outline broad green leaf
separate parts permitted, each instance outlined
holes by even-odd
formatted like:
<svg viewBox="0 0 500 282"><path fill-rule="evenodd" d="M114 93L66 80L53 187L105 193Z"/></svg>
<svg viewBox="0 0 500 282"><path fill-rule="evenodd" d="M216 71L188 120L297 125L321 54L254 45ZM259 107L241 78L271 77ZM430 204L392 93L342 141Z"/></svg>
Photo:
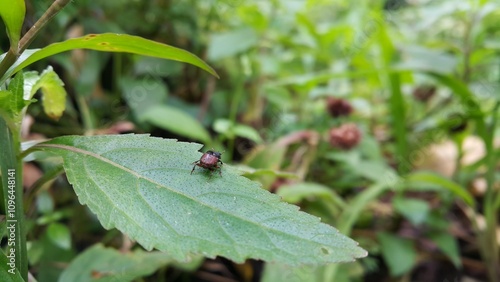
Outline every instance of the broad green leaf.
<svg viewBox="0 0 500 282"><path fill-rule="evenodd" d="M440 233L438 234L430 235L430 239L441 249L444 254L446 254L457 268L461 268L462 264L460 256L459 245L458 247L457 239L450 234L444 233Z"/></svg>
<svg viewBox="0 0 500 282"><path fill-rule="evenodd" d="M254 30L247 28L243 28L245 29L234 30L226 33L216 34L212 36L208 49L207 53L210 60L219 60L226 57L231 57L241 52L243 52L256 45L258 39L256 34Z"/></svg>
<svg viewBox="0 0 500 282"><path fill-rule="evenodd" d="M8 36L10 41L11 49L17 50L25 15L26 9L24 0L0 0L0 15L6 27Z"/></svg>
<svg viewBox="0 0 500 282"><path fill-rule="evenodd" d="M157 105L149 108L139 116L141 121L145 121L159 127L180 135L202 141L206 143L210 142L210 135L200 123L188 114L176 108L166 105Z"/></svg>
<svg viewBox="0 0 500 282"><path fill-rule="evenodd" d="M59 279L60 282L72 281L73 282L92 282L96 281L103 282L107 281L112 282L118 281L123 282L132 281L141 277L149 275L153 273L159 268L164 266L172 262L172 258L166 254L159 252L146 252L139 250L129 253L124 254L112 248L106 248L99 243L83 252L71 262L61 275Z"/></svg>
<svg viewBox="0 0 500 282"><path fill-rule="evenodd" d="M471 207L475 207L475 202L473 197L465 188L454 182L442 176L432 172L415 172L407 176L406 179L408 181L408 185L411 185L413 183L424 183L434 185L448 190L460 198Z"/></svg>
<svg viewBox="0 0 500 282"><path fill-rule="evenodd" d="M39 89L41 89L43 97L42 102L45 113L52 119L57 120L61 117L65 109L66 103L66 91L63 86L65 85L62 81L54 71L50 65L41 74L36 84L32 87L30 95L33 96L35 92Z"/></svg>
<svg viewBox="0 0 500 282"><path fill-rule="evenodd" d="M155 248L167 252L176 260L184 260L192 254L202 254L209 257L224 256L238 263L250 258L286 263L290 265L317 264L352 261L368 254L356 242L342 235L334 228L320 222L318 218L299 211L297 207L280 201L279 197L264 190L258 184L239 175L237 170L225 164L222 169L222 176L212 175L200 167L191 175L192 163L201 157L200 144L179 142L142 135L122 135L118 136L95 136L91 137L73 136L62 137L37 145L36 149L54 153L62 157L67 176L82 204L86 205L95 213L104 227L108 229L115 227L149 250Z"/></svg>
<svg viewBox="0 0 500 282"><path fill-rule="evenodd" d="M402 238L388 233L383 232L378 234L377 236L380 242L381 246L382 255L390 270L391 276L397 276L402 275L406 273L412 269L416 261L417 255L415 249L411 240Z"/></svg>
<svg viewBox="0 0 500 282"><path fill-rule="evenodd" d="M425 221L430 211L430 206L426 201L415 199L410 199L398 197L393 200L393 204L395 208L398 212L406 217L409 221L415 225L419 225Z"/></svg>
<svg viewBox="0 0 500 282"><path fill-rule="evenodd" d="M48 226L47 231L47 237L51 240L53 244L61 248L62 249L69 250L71 246L71 235L69 230L65 225L58 223L53 223Z"/></svg>
<svg viewBox="0 0 500 282"><path fill-rule="evenodd" d="M136 36L121 34L105 33L103 34L89 34L85 36L77 38L73 38L62 42L54 43L34 52L27 58L12 68L8 74L14 73L37 61L50 56L67 51L75 49L86 49L109 52L121 52L160 58L183 62L197 66L215 76L218 77L215 71L202 60L193 54L184 50L164 44Z"/></svg>
<svg viewBox="0 0 500 282"><path fill-rule="evenodd" d="M5 282L24 282L24 281L20 274L15 267L13 263L11 264L10 258L8 258L4 252L0 250L0 281Z"/></svg>

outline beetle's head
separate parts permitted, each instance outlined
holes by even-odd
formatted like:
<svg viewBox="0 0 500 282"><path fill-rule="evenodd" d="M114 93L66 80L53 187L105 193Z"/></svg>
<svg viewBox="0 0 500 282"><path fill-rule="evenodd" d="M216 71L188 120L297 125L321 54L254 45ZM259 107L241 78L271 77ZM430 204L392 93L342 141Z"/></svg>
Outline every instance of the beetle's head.
<svg viewBox="0 0 500 282"><path fill-rule="evenodd" d="M218 158L219 160L221 157L222 153L215 151L210 150L205 153L208 154L209 154Z"/></svg>

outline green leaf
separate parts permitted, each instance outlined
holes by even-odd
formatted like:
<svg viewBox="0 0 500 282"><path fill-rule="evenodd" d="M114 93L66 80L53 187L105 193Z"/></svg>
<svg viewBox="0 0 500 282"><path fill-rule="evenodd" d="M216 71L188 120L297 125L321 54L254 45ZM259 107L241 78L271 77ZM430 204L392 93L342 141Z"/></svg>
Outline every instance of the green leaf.
<svg viewBox="0 0 500 282"><path fill-rule="evenodd" d="M208 47L207 55L210 60L219 60L226 57L231 57L252 47L256 45L258 39L256 34L253 30L248 28L236 30L225 33L213 35L211 39L210 43Z"/></svg>
<svg viewBox="0 0 500 282"><path fill-rule="evenodd" d="M383 232L378 234L377 237L380 242L382 255L390 270L391 276L398 276L402 275L406 273L412 269L416 261L416 253L415 249L411 240L402 238L388 233Z"/></svg>
<svg viewBox="0 0 500 282"><path fill-rule="evenodd" d="M458 244L456 238L451 235L452 234L442 233L438 233L440 234L435 234L430 236L430 239L442 250L444 254L446 254L457 268L461 268L462 266Z"/></svg>
<svg viewBox="0 0 500 282"><path fill-rule="evenodd" d="M402 55L402 62L396 64L392 67L401 70L422 71L426 71L445 74L451 74L456 68L457 64L457 60L455 56L436 50L431 49L420 46L400 46L399 48L403 54Z"/></svg>
<svg viewBox="0 0 500 282"><path fill-rule="evenodd" d="M313 198L317 197L332 200L340 207L345 207L344 201L333 191L328 187L315 183L301 182L303 183L292 184L294 185L282 185L276 194L282 197L284 201L291 203L298 203L304 199Z"/></svg>
<svg viewBox="0 0 500 282"><path fill-rule="evenodd" d="M158 105L148 108L146 112L140 115L140 121L145 121L159 127L180 135L202 141L206 143L210 142L210 135L199 122L188 114L176 108L166 105Z"/></svg>
<svg viewBox="0 0 500 282"><path fill-rule="evenodd" d="M71 247L71 235L69 230L65 225L58 223L53 223L48 226L47 230L47 234L48 238L52 241L53 244L61 248L62 249L69 250Z"/></svg>
<svg viewBox="0 0 500 282"><path fill-rule="evenodd" d="M157 105L166 103L166 99L168 90L164 83L160 80L149 78L145 78L123 77L120 81L120 87L122 91L122 95L135 116L140 120L142 119L142 115L146 114L149 108Z"/></svg>
<svg viewBox="0 0 500 282"><path fill-rule="evenodd" d="M232 139L236 136L246 138L253 141L258 144L262 143L262 139L259 133L253 128L249 126L241 124L236 124L231 121L227 119L217 119L214 123L213 127L216 132L223 134L228 138Z"/></svg>
<svg viewBox="0 0 500 282"><path fill-rule="evenodd" d="M14 73L14 71L13 70L18 66L25 60L38 50L25 50L20 56L8 70L0 79L0 85L3 85L7 79L11 77ZM7 53L4 53L0 55L0 62L3 61Z"/></svg>
<svg viewBox="0 0 500 282"><path fill-rule="evenodd" d="M36 83L32 88L30 95L33 96L35 92L39 89L41 89L43 96L42 104L43 104L44 111L51 119L57 120L61 117L65 109L66 103L66 91L63 86L65 85L62 81L54 71L51 66L48 66L42 73Z"/></svg>
<svg viewBox="0 0 500 282"><path fill-rule="evenodd" d="M10 81L9 86L9 90L0 91L0 110L6 113L14 122L19 123L21 122L22 115L21 114L23 108L31 103L31 101L27 101L23 99L23 92L24 94L23 85L23 74L19 73Z"/></svg>
<svg viewBox="0 0 500 282"><path fill-rule="evenodd" d="M37 149L54 153L62 157L67 176L82 204L88 205L106 229L117 228L149 250L155 248L167 252L176 260L184 260L194 253L210 257L223 256L238 262L251 258L280 262L292 265L307 264L317 264L352 261L368 254L356 242L342 235L334 228L320 222L318 218L299 211L297 207L280 201L279 197L261 188L258 184L238 175L238 171L224 164L221 176L213 176L200 168L191 175L192 162L201 159L200 144L179 142L142 135L122 135L118 136L72 136L62 137L37 145Z"/></svg>
<svg viewBox="0 0 500 282"><path fill-rule="evenodd" d="M485 141L488 137L489 132L487 129L485 122L483 118L484 115L479 104L475 98L473 94L465 83L451 76L447 75L443 75L431 72L427 72L427 74L446 86L449 87L453 94L458 96L462 105L469 116L473 118L476 124L476 129L479 135Z"/></svg>
<svg viewBox="0 0 500 282"><path fill-rule="evenodd" d="M266 282L287 281L294 282L305 281L310 282L323 281L322 276L321 268L314 266L291 267L287 265L277 264L271 264L267 263L269 264L265 264L262 278L262 282Z"/></svg>
<svg viewBox="0 0 500 282"><path fill-rule="evenodd" d="M369 203L373 201L383 193L391 187L392 188L397 185L399 178L395 175L387 178L384 182L380 182L367 187L364 191L355 196L348 204L348 208L344 210L340 218L338 227L340 231L346 233L350 233L352 227L356 221L359 217L362 211L367 207Z"/></svg>
<svg viewBox="0 0 500 282"><path fill-rule="evenodd" d="M430 211L430 207L428 203L422 200L414 199L410 199L398 197L393 200L393 204L396 210L403 215L412 223L415 225L419 225L425 221Z"/></svg>
<svg viewBox="0 0 500 282"><path fill-rule="evenodd" d="M10 260L5 254L2 249L2 251L0 251L0 281L5 282L24 282L24 281L17 269L15 268L14 264L11 264Z"/></svg>
<svg viewBox="0 0 500 282"><path fill-rule="evenodd" d="M130 253L124 254L112 248L106 248L100 244L98 244L86 250L73 260L60 276L59 281L86 282L96 281L103 282L107 281L112 282L120 281L123 282L132 281L141 277L150 275L160 268L172 262L172 258L166 254L159 252L146 252L139 250Z"/></svg>
<svg viewBox="0 0 500 282"><path fill-rule="evenodd" d="M0 0L0 16L5 24L10 42L11 49L18 51L17 50L19 41L26 11L25 3L24 0Z"/></svg>
<svg viewBox="0 0 500 282"><path fill-rule="evenodd" d="M410 187L413 183L417 184L420 183L424 183L438 186L439 187L448 190L460 198L467 204L472 207L476 206L475 205L474 197L463 187L456 183L438 174L431 172L414 172L406 177L407 182Z"/></svg>
<svg viewBox="0 0 500 282"><path fill-rule="evenodd" d="M8 75L15 73L29 65L44 58L63 52L75 49L86 49L109 52L121 52L173 60L188 63L198 67L217 77L216 72L202 60L190 52L164 44L136 36L121 34L106 33L102 34L90 34L82 37L70 39L62 42L54 43L36 51L23 61L9 70Z"/></svg>

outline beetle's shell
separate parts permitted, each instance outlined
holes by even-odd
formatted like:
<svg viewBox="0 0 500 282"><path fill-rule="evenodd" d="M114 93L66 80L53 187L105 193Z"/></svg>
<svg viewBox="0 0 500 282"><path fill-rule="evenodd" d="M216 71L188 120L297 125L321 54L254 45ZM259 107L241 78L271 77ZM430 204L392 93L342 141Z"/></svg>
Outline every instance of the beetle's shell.
<svg viewBox="0 0 500 282"><path fill-rule="evenodd" d="M205 153L201 157L198 165L205 168L216 168L218 167L218 163L220 160L219 158L213 155Z"/></svg>

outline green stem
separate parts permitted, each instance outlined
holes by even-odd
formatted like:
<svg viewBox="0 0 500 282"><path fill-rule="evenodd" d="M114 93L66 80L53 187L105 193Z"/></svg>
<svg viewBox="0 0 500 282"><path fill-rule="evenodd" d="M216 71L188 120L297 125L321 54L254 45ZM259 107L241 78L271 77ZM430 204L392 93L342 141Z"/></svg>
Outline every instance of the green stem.
<svg viewBox="0 0 500 282"><path fill-rule="evenodd" d="M500 263L499 254L499 246L498 246L496 233L497 227L497 218L498 220L496 205L496 199L499 194L495 195L494 187L496 164L496 157L494 150L493 140L497 121L497 114L500 107L500 102L497 102L492 112L492 121L489 132L484 141L486 149L487 162L486 182L487 180L487 189L485 197L484 210L484 214L486 221L486 233L484 237L486 241L486 247L484 255L488 266L489 277L491 281L499 281L500 277L500 272L498 268Z"/></svg>
<svg viewBox="0 0 500 282"><path fill-rule="evenodd" d="M19 154L20 150L19 136L17 131L8 127L4 118L0 117L0 143L1 151L0 166L2 178L2 190L4 214L6 214L7 232L7 247L6 254L10 262L12 261L24 280L28 282L28 265L26 243L26 235L24 221L23 196L22 173L23 166L21 159L16 158Z"/></svg>
<svg viewBox="0 0 500 282"><path fill-rule="evenodd" d="M240 102L243 95L244 90L244 86L245 76L242 72L238 72L234 85L235 91L233 98L231 102L229 116L229 120L236 126L237 115ZM235 138L234 134L231 134L228 143L227 157L230 161L233 155L235 143ZM244 68L242 67L241 58L238 62L240 69Z"/></svg>
<svg viewBox="0 0 500 282"><path fill-rule="evenodd" d="M53 17L72 0L55 0L52 4L47 10L40 18L21 39L19 42L19 47L16 49L11 46L4 60L0 64L0 78L4 76L7 71L15 62L18 58L23 52L32 42L41 30L50 20Z"/></svg>
<svg viewBox="0 0 500 282"><path fill-rule="evenodd" d="M84 96L82 95L77 95L76 100L78 106L81 113L84 129L85 134L91 134L92 136L92 132L94 128L93 121L91 115L90 110L87 104L87 102Z"/></svg>

